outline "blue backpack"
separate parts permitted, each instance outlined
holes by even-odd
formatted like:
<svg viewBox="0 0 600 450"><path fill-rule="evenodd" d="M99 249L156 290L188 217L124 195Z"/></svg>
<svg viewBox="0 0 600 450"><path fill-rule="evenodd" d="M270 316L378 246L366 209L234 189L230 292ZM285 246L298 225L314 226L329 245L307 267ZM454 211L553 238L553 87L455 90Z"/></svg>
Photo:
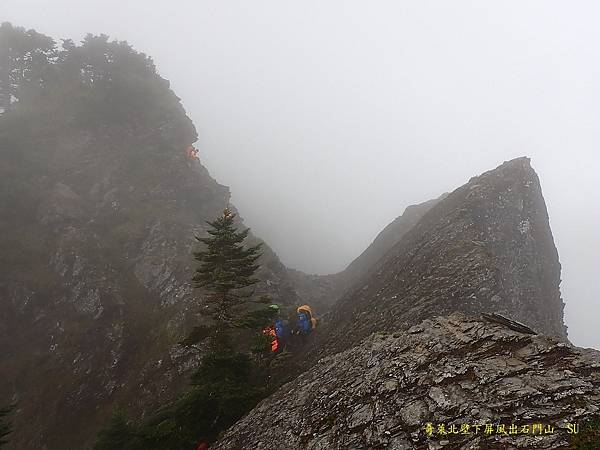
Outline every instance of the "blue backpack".
<svg viewBox="0 0 600 450"><path fill-rule="evenodd" d="M285 334L285 327L283 322L281 319L277 319L274 323L274 327L276 334L279 339L283 339Z"/></svg>
<svg viewBox="0 0 600 450"><path fill-rule="evenodd" d="M298 313L298 318L297 327L299 332L302 333L307 334L311 332L312 330L312 325L307 314L303 312L299 312L301 313Z"/></svg>

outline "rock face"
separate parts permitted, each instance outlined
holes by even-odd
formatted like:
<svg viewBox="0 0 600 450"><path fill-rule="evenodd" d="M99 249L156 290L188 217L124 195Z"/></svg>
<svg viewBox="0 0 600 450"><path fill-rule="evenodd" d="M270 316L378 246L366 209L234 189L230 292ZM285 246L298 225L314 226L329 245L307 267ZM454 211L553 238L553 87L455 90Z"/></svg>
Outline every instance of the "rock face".
<svg viewBox="0 0 600 450"><path fill-rule="evenodd" d="M25 205L37 218L15 235L17 228L0 237L3 252L12 253L18 245L31 245L4 267L0 282L0 368L0 403L18 402L12 448L72 448L84 448L94 441L96 430L105 423L107 416L119 405L138 417L169 401L188 381L198 355L195 351L184 351L176 344L200 318L198 314L204 302L203 295L192 288L190 280L195 266L192 253L198 246L193 236L205 234L206 221L215 218L229 202L229 189L213 180L200 162L186 158L184 142L161 154L159 132L142 138L116 129L86 132L73 140L63 134L60 146L43 149L59 158L69 150L79 155L67 159L73 171L63 174L47 172L36 199ZM267 294L282 304L299 303L285 268L267 246L259 275L258 294Z"/></svg>
<svg viewBox="0 0 600 450"><path fill-rule="evenodd" d="M216 448L365 449L443 449L565 448L568 437L567 426L600 415L600 352L575 348L567 342L560 291L560 267L538 178L526 158L519 158L475 178L430 207L369 270L334 306L326 325L319 330L304 356L305 372L279 390L228 431ZM530 433L508 434L513 424L519 427L529 426ZM555 427L556 433L539 433L539 424ZM494 434L485 434L485 425L494 426ZM507 434L496 433L498 425L504 425ZM450 430L440 435L438 425ZM467 424L472 432L460 433ZM430 436L427 431L427 423L433 428ZM538 436L532 435L535 422Z"/></svg>
<svg viewBox="0 0 600 450"><path fill-rule="evenodd" d="M134 65L135 83L127 85L93 83L107 92L83 91L85 80L68 87L75 93L82 91L85 103L76 103L81 96L74 95L54 101L51 94L35 97L28 103L19 104L0 118L0 349L0 406L17 402L11 445L12 449L89 449L99 429L118 406L134 417L143 417L171 400L189 381L189 375L199 356L196 351L184 351L177 343L199 320L205 298L190 285L195 265L192 253L198 246L193 236L205 234L206 220L212 220L229 204L229 189L217 183L199 161L186 155L186 148L197 138L194 128L165 80L159 79L145 62L142 69ZM286 269L270 249L265 247L256 291L284 305L300 303ZM137 56L118 43L117 55L98 71L99 75L119 71L122 80L129 74L126 61ZM117 100L150 85L149 92L141 91L142 103ZM114 120L114 109L125 106L131 109L121 120ZM109 54L113 47L100 42Z"/></svg>
<svg viewBox="0 0 600 450"><path fill-rule="evenodd" d="M361 282L390 249L394 247L410 229L414 227L424 215L447 194L443 194L440 198L424 202L420 204L408 206L402 215L396 218L381 231L367 248L341 272L329 275L316 275L309 277L300 272L297 282L299 286L307 285L302 291L311 293L311 299L316 302L317 310L322 311L328 311L334 303L341 298L346 291Z"/></svg>
<svg viewBox="0 0 600 450"><path fill-rule="evenodd" d="M565 340L567 336L563 318L563 303L560 296L560 266L539 181L527 158L521 158L506 163L495 169L471 180L432 207L370 270L367 276L344 295L333 309L326 328L321 330L316 340L315 351L316 355L326 355L349 348L373 332L402 330L431 317L458 312L473 314L496 312L524 323L540 332Z"/></svg>
<svg viewBox="0 0 600 450"><path fill-rule="evenodd" d="M402 215L397 217L381 231L367 248L341 272L328 275L309 275L289 269L290 275L298 289L306 298L310 300L312 305L319 314L330 312L332 306L351 288L359 284L385 255L388 251L396 245L409 230L417 224L424 214L447 195L443 194L440 198L424 202L420 204L408 206Z"/></svg>
<svg viewBox="0 0 600 450"><path fill-rule="evenodd" d="M205 221L216 217L229 202L229 190L216 182L198 160L189 157L185 150L198 136L178 100L147 58L122 43L107 43L105 37L87 37L81 48L68 43L63 52L49 58L41 80L29 83L23 97L0 117L0 383L0 406L16 402L11 449L87 449L115 407L125 408L132 417L144 417L172 399L186 384L199 355L176 344L200 320L205 298L192 288L194 236L206 233ZM434 205L430 203L412 209L381 233L371 247L336 281L287 270L267 246L262 260L256 294L267 294L283 306L326 301L355 278L361 278L337 304L325 328L320 328L307 364L323 356L345 351L320 363L266 401L231 430L220 446L224 448L359 448L365 446L426 444L418 430L422 421L563 419L572 420L595 414L598 401L598 355L568 346L559 289L560 269L539 182L527 159L518 159L474 179ZM514 318L562 342L459 316L417 323L435 316L446 316L457 311L473 314L493 312ZM372 332L401 332L405 334L377 336L361 343ZM553 448L561 437L538 448Z"/></svg>
<svg viewBox="0 0 600 450"><path fill-rule="evenodd" d="M568 426L600 415L600 352L576 348L564 342L540 335L525 334L485 319L455 314L424 321L402 333L376 333L355 347L325 359L295 380L283 386L227 432L215 449L365 449L386 448L392 450L427 449L564 449L569 439ZM538 425L555 427L553 434L541 432ZM486 423L494 426L493 434L485 434ZM518 427L518 434L508 434L512 423ZM506 434L497 432L497 425L505 425ZM447 434L437 432L440 425L445 427ZM427 430L428 423L434 428L431 436ZM521 427L530 426L528 433Z"/></svg>
<svg viewBox="0 0 600 450"><path fill-rule="evenodd" d="M445 197L446 193L439 198L414 205L408 206L402 215L396 218L381 231L370 245L354 260L349 264L345 270L335 275L336 281L347 289L358 282L370 272L375 267L377 262L383 258L387 253L391 249L420 221L424 214Z"/></svg>

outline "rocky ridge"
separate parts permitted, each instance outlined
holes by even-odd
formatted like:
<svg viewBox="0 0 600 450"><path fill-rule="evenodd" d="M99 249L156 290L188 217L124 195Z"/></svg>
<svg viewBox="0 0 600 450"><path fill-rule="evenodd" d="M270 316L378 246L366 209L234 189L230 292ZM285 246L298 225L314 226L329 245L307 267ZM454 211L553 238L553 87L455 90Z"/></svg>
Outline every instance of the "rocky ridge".
<svg viewBox="0 0 600 450"><path fill-rule="evenodd" d="M391 222L380 232L369 246L341 272L331 276L339 291L344 291L361 282L373 269L376 265L387 253L391 249L420 221L424 214L445 197L447 194L441 195L441 197L418 204L408 206L403 213Z"/></svg>
<svg viewBox="0 0 600 450"><path fill-rule="evenodd" d="M437 203L369 270L368 275L346 292L333 309L326 327L320 331L310 352L322 356L348 349L373 332L402 330L431 317L459 312L478 314L482 312L496 312L520 321L545 334L566 340L567 334L563 319L563 304L560 294L560 266L538 177L527 158L519 158L472 179Z"/></svg>
<svg viewBox="0 0 600 450"><path fill-rule="evenodd" d="M0 117L0 261L5 269L0 280L0 404L17 402L13 448L88 448L109 414L119 405L136 417L145 417L170 401L185 384L201 352L183 349L176 343L201 317L204 295L192 289L194 235L206 232L204 221L214 218L229 202L229 190L216 182L198 160L187 157L185 150L198 137L179 101L148 59L123 43L107 43L103 37L89 37L81 48L73 46L48 60L59 62L39 74L51 78L28 84L32 91ZM276 302L289 306L315 298L322 302L360 278L340 300L306 356L306 368L326 354L326 358L263 403L231 430L220 445L224 448L248 448L250 442L263 447L271 433L280 448L359 448L363 445L408 445L453 448L448 439L422 441L413 417L430 421L522 419L575 420L597 413L597 353L574 348L567 343L560 294L560 268L537 175L524 157L477 177L442 200L417 211L412 222L395 221L348 270L346 279L338 283L287 270L266 246L256 294L269 294ZM482 312L500 312L552 337L533 335L468 316L431 319L458 311L478 315ZM505 390L495 390L491 382L501 383ZM521 395L512 402L504 392ZM561 436L544 444L560 445ZM276 416L276 426L262 427ZM464 445L478 445L478 435ZM44 88L58 79L57 89Z"/></svg>
<svg viewBox="0 0 600 450"><path fill-rule="evenodd" d="M443 194L440 198L431 200L418 204L408 206L403 213L392 221L378 234L370 245L341 272L327 275L310 275L290 269L289 272L296 285L306 298L310 299L316 310L321 313L328 313L336 302L349 290L354 286L359 284L385 255L389 250L395 246L410 229L416 225L426 212L447 195Z"/></svg>
<svg viewBox="0 0 600 450"><path fill-rule="evenodd" d="M392 450L425 449L566 449L570 438L567 427L600 416L600 351L577 348L560 340L536 334L523 333L480 317L453 314L424 321L401 333L376 333L351 349L323 359L314 367L280 389L229 430L214 449L367 449L386 448ZM493 433L485 434L486 424L493 425ZM518 427L518 433L508 434L512 424ZM554 426L553 433L540 432L539 423L543 430ZM444 425L446 434L440 433L438 427ZM497 431L499 426L505 425L505 433ZM523 426L529 426L529 433L524 432Z"/></svg>
<svg viewBox="0 0 600 450"><path fill-rule="evenodd" d="M304 369L297 369L299 376L279 389L227 432L216 448L365 449L444 449L566 448L568 438L567 426L599 416L600 352L575 348L568 343L560 293L560 267L539 180L528 158L519 158L474 178L435 204L400 238L334 306L325 326L319 329L304 355ZM472 428L504 425L507 433L438 433L438 425L459 430L465 424ZM535 423L555 427L557 433L508 433L510 425L531 426Z"/></svg>
<svg viewBox="0 0 600 450"><path fill-rule="evenodd" d="M40 74L43 82L23 80L23 97L0 117L0 299L0 405L18 404L13 419L12 448L80 449L91 447L99 430L117 407L126 410L131 417L144 418L170 402L189 382L189 376L201 355L201 349L184 349L177 343L200 321L206 295L191 286L195 265L192 252L198 248L194 235L204 235L208 225L230 202L229 188L216 182L198 159L187 156L186 149L197 139L196 130L166 80L159 77L151 60L121 42L108 42L106 37L88 36L80 47L70 43L65 50L49 59ZM256 295L267 295L282 305L298 305L301 295L275 253L265 244ZM38 61L42 67L41 57L24 54L19 61ZM26 39L33 34L15 30L18 39ZM254 235L249 243L259 242Z"/></svg>
<svg viewBox="0 0 600 450"><path fill-rule="evenodd" d="M76 158L67 158L72 171L63 174L47 173L38 200L27 205L36 215L36 221L24 231L24 238L39 241L39 248L21 253L24 265L30 262L29 269L15 265L5 271L0 286L3 299L0 342L4 350L0 358L2 386L0 394L7 402L18 401L13 442L16 448L30 448L45 445L49 448L63 448L65 440L81 449L92 442L96 431L117 406L143 417L171 400L177 392L188 384L188 376L199 358L198 350L184 350L177 343L191 327L203 320L199 314L204 302L203 294L193 289L190 281L194 270L193 252L198 246L193 236L205 234L206 221L215 218L229 202L229 189L213 180L200 162L185 158L185 145L176 146L170 154L159 154L160 136L149 134L145 139L113 129L100 132L92 131L71 141L64 136L59 147L45 149L60 158L66 151L81 152ZM261 263L257 295L266 295L283 304L296 304L300 301L284 267L267 245ZM2 247L10 251L15 245L15 233L7 233L2 240ZM34 434L28 433L32 426L39 431Z"/></svg>

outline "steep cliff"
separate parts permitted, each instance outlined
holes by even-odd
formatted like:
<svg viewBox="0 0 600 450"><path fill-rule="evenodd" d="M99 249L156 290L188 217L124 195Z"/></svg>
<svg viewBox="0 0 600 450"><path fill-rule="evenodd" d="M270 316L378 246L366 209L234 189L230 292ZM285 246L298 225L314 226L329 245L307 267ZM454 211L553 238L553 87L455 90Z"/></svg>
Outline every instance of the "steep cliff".
<svg viewBox="0 0 600 450"><path fill-rule="evenodd" d="M476 177L432 206L334 306L325 326L319 329L305 353L299 377L279 389L227 432L216 448L360 449L364 448L437 449L565 448L569 439L568 426L600 415L600 352L575 348L566 342L566 328L563 322L563 305L560 295L560 267L538 178L527 158L519 158ZM554 426L556 433L538 433L534 437L532 423ZM529 433L508 434L512 424L529 427ZM438 425L457 427L458 432L438 433ZM495 432L485 435L485 425L493 426ZM469 425L471 432L460 433L462 424ZM497 433L497 425L504 425L507 433ZM427 422L434 428L430 436L427 432Z"/></svg>
<svg viewBox="0 0 600 450"><path fill-rule="evenodd" d="M347 267L339 276L344 279L344 284L349 285L365 276L386 253L398 243L406 233L416 225L427 211L428 211L446 195L441 196L443 197L407 207L403 214L395 219L389 224L379 233L371 244L354 260Z"/></svg>
<svg viewBox="0 0 600 450"><path fill-rule="evenodd" d="M347 290L358 284L373 270L376 265L387 253L391 249L419 222L423 215L442 199L447 195L443 194L440 198L428 201L415 205L408 206L403 213L386 226L376 237L370 245L341 272L325 277L331 284L333 288L335 300L339 299Z"/></svg>
<svg viewBox="0 0 600 450"><path fill-rule="evenodd" d="M198 321L206 298L192 287L194 236L205 233L205 221L213 218L229 203L229 189L215 182L201 162L185 153L197 133L167 82L158 75L151 60L124 44L89 35L80 47L68 42L58 51L43 37L32 35L38 48L17 60L37 63L25 72L12 96L17 99L0 118L0 325L0 405L17 402L13 448L86 449L109 414L119 405L136 417L147 417L183 388L200 355L176 344ZM350 448L421 445L439 449L445 440L428 440L419 432L422 421L546 420L569 421L595 415L598 398L598 355L566 345L559 263L538 178L524 157L479 176L446 197L411 208L389 226L345 272L329 277L311 277L286 269L267 246L262 260L257 291L286 306L306 301L324 306L345 291L304 355L294 355L309 371L268 399L231 430L220 445L224 448ZM524 333L478 319L481 312L497 312L525 323L550 338ZM474 316L430 319L459 311ZM478 436L463 438L461 445L479 445ZM538 445L560 445L561 436ZM294 363L287 361L282 370L294 373ZM486 447L501 446L502 436Z"/></svg>
<svg viewBox="0 0 600 450"><path fill-rule="evenodd" d="M539 181L527 158L521 158L506 163L469 181L433 206L370 271L368 275L342 297L330 315L326 329L321 329L316 339L315 352L320 356L349 348L373 332L402 330L433 316L461 312L472 314L483 312L497 312L525 323L542 333L566 340L566 328L563 321L563 304L560 294L560 266Z"/></svg>
<svg viewBox="0 0 600 450"><path fill-rule="evenodd" d="M0 405L17 402L10 448L80 449L88 447L108 416L118 405L137 418L154 412L157 406L166 404L186 385L199 354L184 350L176 343L201 319L198 313L206 300L190 283L195 268L192 251L198 248L194 236L204 234L207 220L215 218L229 202L229 189L217 183L198 159L187 156L186 149L196 138L196 131L166 81L158 76L151 61L123 43L110 43L103 37L90 37L80 46L68 46L59 55L48 59L37 83L23 83L22 97L0 119L0 320ZM287 272L274 253L265 246L256 292L285 305L299 302Z"/></svg>
<svg viewBox="0 0 600 450"><path fill-rule="evenodd" d="M479 318L457 314L428 320L401 333L376 333L355 347L324 359L316 366L282 388L229 430L214 449L367 449L386 448L392 450L428 449L541 449L546 450L567 448L572 437L568 428L600 416L600 352L577 348L549 337L516 331L507 326ZM486 425L494 430L486 433Z"/></svg>
<svg viewBox="0 0 600 450"><path fill-rule="evenodd" d="M388 251L396 245L408 231L416 225L426 212L447 195L443 194L440 198L413 205L408 206L403 213L392 221L378 234L370 245L342 271L334 274L326 275L308 275L302 272L290 270L290 275L298 289L307 299L311 300L317 311L322 313L330 311L333 305L352 287L361 283L376 266L376 263L384 257Z"/></svg>

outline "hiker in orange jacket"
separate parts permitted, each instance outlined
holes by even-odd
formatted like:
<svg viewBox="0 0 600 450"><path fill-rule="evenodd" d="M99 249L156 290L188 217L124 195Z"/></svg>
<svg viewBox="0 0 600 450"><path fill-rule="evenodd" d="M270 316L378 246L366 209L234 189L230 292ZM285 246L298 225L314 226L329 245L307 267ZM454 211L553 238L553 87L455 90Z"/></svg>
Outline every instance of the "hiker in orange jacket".
<svg viewBox="0 0 600 450"><path fill-rule="evenodd" d="M272 353L276 353L278 352L280 348L279 339L277 335L276 331L272 326L268 326L263 329L262 332L269 337L271 345L271 351Z"/></svg>
<svg viewBox="0 0 600 450"><path fill-rule="evenodd" d="M188 158L199 158L199 151L193 146L189 146L186 151Z"/></svg>

